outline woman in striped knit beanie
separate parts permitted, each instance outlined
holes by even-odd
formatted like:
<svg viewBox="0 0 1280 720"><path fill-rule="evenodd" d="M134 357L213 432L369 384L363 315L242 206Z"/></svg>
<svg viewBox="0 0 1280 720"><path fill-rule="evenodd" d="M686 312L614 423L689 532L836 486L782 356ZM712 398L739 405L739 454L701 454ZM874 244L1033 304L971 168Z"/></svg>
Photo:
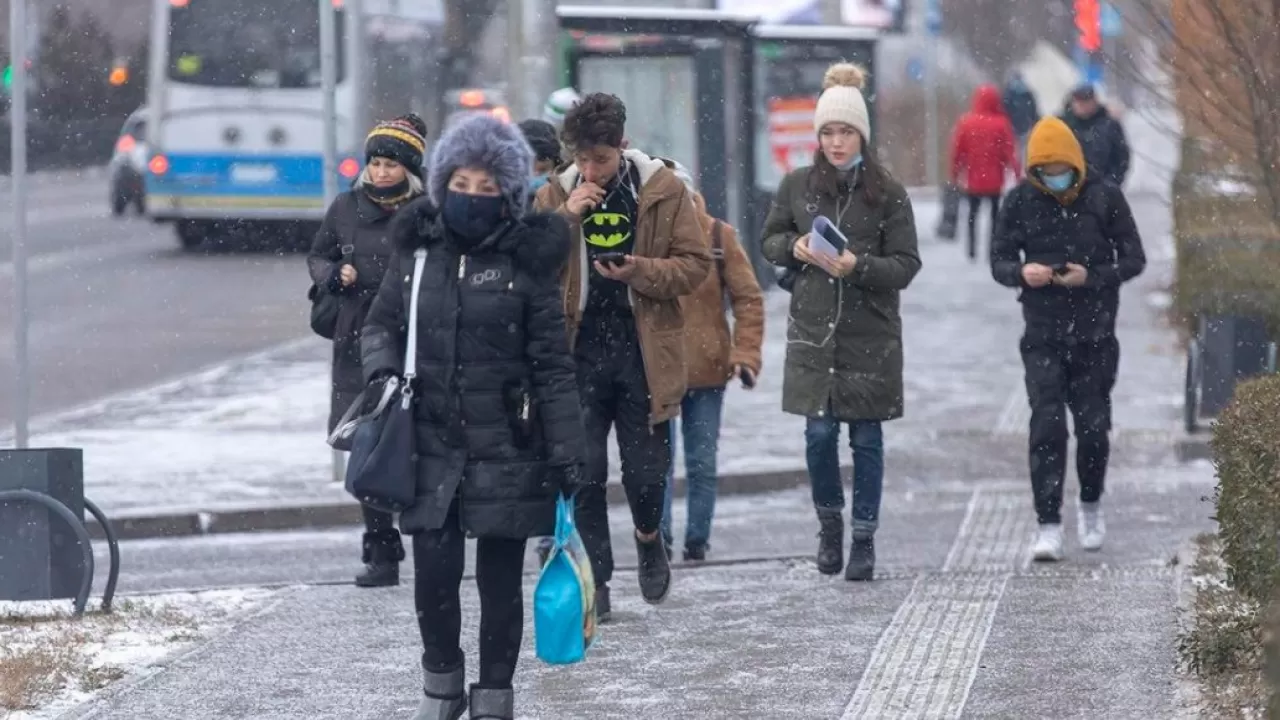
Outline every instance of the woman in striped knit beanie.
<svg viewBox="0 0 1280 720"><path fill-rule="evenodd" d="M331 434L364 387L360 350L362 324L393 254L393 247L387 239L388 224L399 208L424 193L423 162L426 146L426 125L417 115L411 114L377 124L368 134L365 144L365 166L349 191L339 194L330 206L308 256L308 265L313 285L311 292L313 303L321 293L338 297L340 310L333 328L325 328L322 335L333 342L331 403L328 428ZM362 588L398 585L400 564L406 555L392 515L366 507L362 509L365 528L362 546L363 569L354 580Z"/></svg>

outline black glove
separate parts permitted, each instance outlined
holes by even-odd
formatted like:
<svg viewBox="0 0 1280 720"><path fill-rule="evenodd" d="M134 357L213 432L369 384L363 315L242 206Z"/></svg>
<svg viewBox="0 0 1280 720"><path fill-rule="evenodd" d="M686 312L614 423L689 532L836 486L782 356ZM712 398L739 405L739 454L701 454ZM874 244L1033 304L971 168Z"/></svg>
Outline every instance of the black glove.
<svg viewBox="0 0 1280 720"><path fill-rule="evenodd" d="M558 489L560 493L568 497L573 497L584 484L584 475L581 465L574 463L548 466L548 478L552 485Z"/></svg>
<svg viewBox="0 0 1280 720"><path fill-rule="evenodd" d="M374 374L367 384L364 394L360 414L365 415L373 412L381 400L385 391L385 387L390 379L396 377L396 372L389 370L383 370Z"/></svg>

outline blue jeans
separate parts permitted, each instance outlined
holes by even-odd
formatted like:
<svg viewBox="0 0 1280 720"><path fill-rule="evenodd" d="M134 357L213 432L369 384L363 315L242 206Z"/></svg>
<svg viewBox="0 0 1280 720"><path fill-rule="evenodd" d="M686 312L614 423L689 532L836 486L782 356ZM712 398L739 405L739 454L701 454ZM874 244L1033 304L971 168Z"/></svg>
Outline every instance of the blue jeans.
<svg viewBox="0 0 1280 720"><path fill-rule="evenodd" d="M724 388L689 390L682 400L680 427L682 431L685 457L688 513L685 538L685 546L706 546L709 542L717 492L717 454L724 394ZM672 515L674 459L677 446L676 432L671 434L672 464L668 474L664 503L664 512L661 527L663 536L669 544L673 539L671 519Z"/></svg>
<svg viewBox="0 0 1280 720"><path fill-rule="evenodd" d="M848 423L854 464L853 484L852 531L855 537L873 535L878 525L884 472L884 447L881 421L856 421ZM844 510L845 497L839 462L839 443L841 424L839 420L825 417L808 418L805 432L807 465L815 508Z"/></svg>

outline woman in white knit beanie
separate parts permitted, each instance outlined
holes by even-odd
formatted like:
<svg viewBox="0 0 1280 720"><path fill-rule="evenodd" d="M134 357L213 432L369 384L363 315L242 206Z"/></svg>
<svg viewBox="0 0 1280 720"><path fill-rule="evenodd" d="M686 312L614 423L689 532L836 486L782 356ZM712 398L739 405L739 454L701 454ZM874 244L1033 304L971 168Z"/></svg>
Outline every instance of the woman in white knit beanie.
<svg viewBox="0 0 1280 720"><path fill-rule="evenodd" d="M815 112L814 129L820 143L812 165L794 170L782 180L765 224L763 246L764 257L785 270L792 280L782 410L806 417L806 460L820 531L816 562L821 573L834 574L844 568L846 580L865 581L874 577L876 534L884 472L883 422L903 416L903 359L899 292L907 287L921 267L912 208L904 188L877 162L868 142L872 131L864 96L865 72L857 66L841 62L828 69ZM840 469L839 442L842 426L848 426L854 461L850 551L846 566L843 547L845 491ZM817 217L825 217L848 241L833 254L809 240Z"/></svg>

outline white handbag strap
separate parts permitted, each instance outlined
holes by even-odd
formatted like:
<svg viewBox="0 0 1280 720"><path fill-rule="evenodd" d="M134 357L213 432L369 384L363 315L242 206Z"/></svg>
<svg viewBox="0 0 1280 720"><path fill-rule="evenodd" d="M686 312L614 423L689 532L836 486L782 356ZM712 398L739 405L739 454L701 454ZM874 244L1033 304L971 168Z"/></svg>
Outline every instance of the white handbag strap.
<svg viewBox="0 0 1280 720"><path fill-rule="evenodd" d="M414 254L414 265L408 314L408 325L403 372L406 392L413 392L410 388L410 382L416 375L416 348L418 329L418 302L427 252L426 248L418 248Z"/></svg>

